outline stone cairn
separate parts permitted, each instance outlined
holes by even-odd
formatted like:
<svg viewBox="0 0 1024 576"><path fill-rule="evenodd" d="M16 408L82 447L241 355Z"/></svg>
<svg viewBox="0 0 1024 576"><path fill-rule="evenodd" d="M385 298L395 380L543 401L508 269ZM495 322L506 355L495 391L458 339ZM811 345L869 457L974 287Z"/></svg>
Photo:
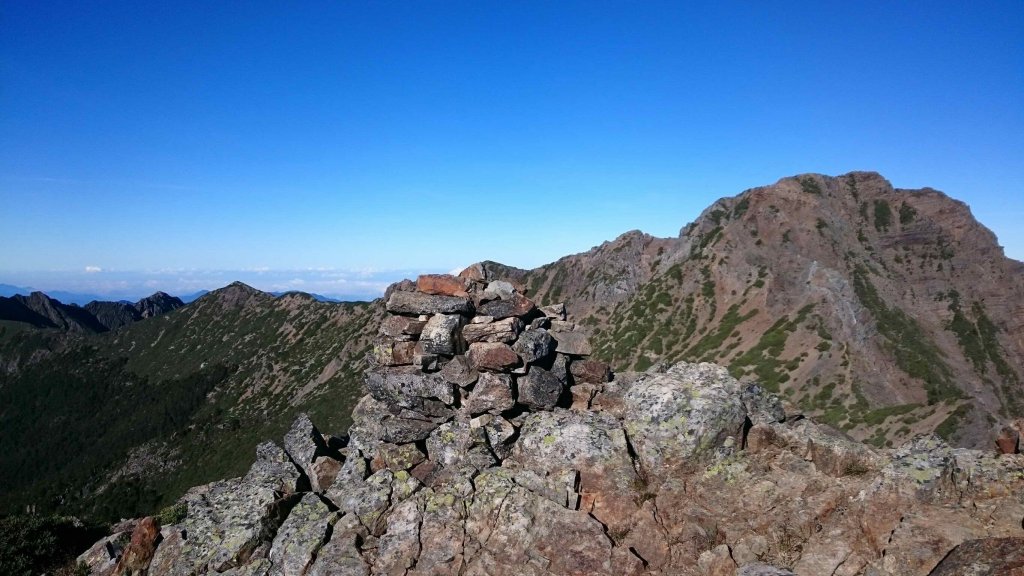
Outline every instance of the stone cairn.
<svg viewBox="0 0 1024 576"><path fill-rule="evenodd" d="M612 378L608 364L588 358L592 350L587 335L568 319L564 303L539 307L523 294L523 288L508 281L493 278L483 264L475 264L457 275L420 275L415 283L407 280L392 286L385 297L387 313L374 346L365 386L370 396L386 407L389 415L373 422L383 424L385 430L367 430L367 436L400 444L425 441L431 457L412 469L412 474L426 484L445 467L465 456L476 470L499 464L509 453L521 423L528 413L575 406L584 408L600 386ZM431 438L451 436L466 421L471 439L467 455L448 453ZM351 432L354 447L365 447L358 424Z"/></svg>

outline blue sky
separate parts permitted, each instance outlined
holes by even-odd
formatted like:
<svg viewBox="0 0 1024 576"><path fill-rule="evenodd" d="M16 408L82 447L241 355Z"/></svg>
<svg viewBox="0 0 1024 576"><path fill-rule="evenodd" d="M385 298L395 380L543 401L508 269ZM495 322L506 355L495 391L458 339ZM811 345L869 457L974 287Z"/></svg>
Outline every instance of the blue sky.
<svg viewBox="0 0 1024 576"><path fill-rule="evenodd" d="M307 290L344 295L346 287L317 280L325 273L352 279L377 278L367 294L408 271L446 271L484 258L528 268L589 248L632 228L670 237L714 200L796 173L877 170L901 188L932 186L967 202L1015 259L1024 255L1024 5L1020 2L331 2L64 2L10 0L0 5L0 244L0 282L124 295L187 289L179 277L238 277L264 289L295 279Z"/></svg>

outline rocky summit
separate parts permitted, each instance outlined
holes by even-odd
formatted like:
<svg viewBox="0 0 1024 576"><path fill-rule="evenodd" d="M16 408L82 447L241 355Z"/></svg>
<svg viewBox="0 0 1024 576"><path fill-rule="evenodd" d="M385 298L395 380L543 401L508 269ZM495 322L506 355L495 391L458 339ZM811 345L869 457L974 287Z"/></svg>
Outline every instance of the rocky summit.
<svg viewBox="0 0 1024 576"><path fill-rule="evenodd" d="M857 575L1006 574L1018 569L1024 534L1024 456L952 448L937 436L921 435L893 450L866 446L797 413L759 385L737 381L725 368L711 363L656 364L645 371L611 375L607 365L587 357L592 348L588 336L560 304L537 307L518 286L477 265L456 276L425 277L393 286L385 296L386 309L365 375L365 388L346 436L324 435L305 414L298 417L279 445L267 441L256 449L256 460L244 476L195 487L162 515L126 522L80 557L93 574L374 575L543 575L660 574L667 575Z"/></svg>

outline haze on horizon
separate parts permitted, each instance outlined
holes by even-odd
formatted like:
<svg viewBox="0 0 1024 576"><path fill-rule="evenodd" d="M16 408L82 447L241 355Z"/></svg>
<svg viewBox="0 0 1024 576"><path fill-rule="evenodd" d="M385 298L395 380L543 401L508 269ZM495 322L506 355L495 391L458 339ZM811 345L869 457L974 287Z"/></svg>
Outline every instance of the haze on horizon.
<svg viewBox="0 0 1024 576"><path fill-rule="evenodd" d="M391 281L414 273L448 271L485 258L529 268L587 249L631 229L672 237L714 200L794 174L875 170L901 188L933 187L969 204L976 217L995 232L1009 257L1024 259L1024 8L1020 2L825 5L821 3L563 3L427 2L312 5L172 3L83 3L36 0L6 3L0 15L0 246L0 283L130 298L160 290L183 294L241 280L265 290L297 289L333 296L375 296Z"/></svg>

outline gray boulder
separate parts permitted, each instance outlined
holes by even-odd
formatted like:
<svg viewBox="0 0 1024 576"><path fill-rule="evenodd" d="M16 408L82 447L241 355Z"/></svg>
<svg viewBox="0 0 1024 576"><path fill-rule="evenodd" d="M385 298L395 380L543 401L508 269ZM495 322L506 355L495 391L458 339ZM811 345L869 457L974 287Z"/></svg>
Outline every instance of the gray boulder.
<svg viewBox="0 0 1024 576"><path fill-rule="evenodd" d="M537 366L531 366L527 375L518 378L518 402L535 409L550 410L556 405L564 390L563 383L552 373Z"/></svg>

